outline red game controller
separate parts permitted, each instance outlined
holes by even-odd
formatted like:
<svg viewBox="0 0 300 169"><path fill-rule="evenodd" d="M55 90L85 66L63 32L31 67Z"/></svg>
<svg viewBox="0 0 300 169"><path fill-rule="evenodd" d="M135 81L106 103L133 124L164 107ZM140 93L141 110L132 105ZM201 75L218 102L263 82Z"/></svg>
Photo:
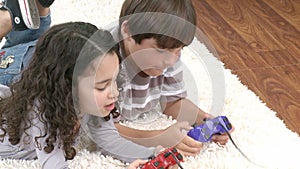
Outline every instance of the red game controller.
<svg viewBox="0 0 300 169"><path fill-rule="evenodd" d="M178 152L176 148L172 147L174 148L169 148L164 150L164 151L160 153L153 159L149 161L140 168L142 169L166 169L171 166L178 164L181 162L183 162L183 156Z"/></svg>

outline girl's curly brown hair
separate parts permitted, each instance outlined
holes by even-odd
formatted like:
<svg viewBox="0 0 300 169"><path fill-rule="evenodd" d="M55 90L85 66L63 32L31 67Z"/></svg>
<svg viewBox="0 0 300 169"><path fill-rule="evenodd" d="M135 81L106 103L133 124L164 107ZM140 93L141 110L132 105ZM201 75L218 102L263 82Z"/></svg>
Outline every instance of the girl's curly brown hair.
<svg viewBox="0 0 300 169"><path fill-rule="evenodd" d="M76 97L77 79L96 57L102 56L106 53L117 53L118 49L111 35L108 31L100 30L95 26L91 24L82 22L71 22L53 26L45 33L40 38L36 45L36 49L32 59L27 69L23 72L20 80L11 86L12 95L10 97L0 100L0 124L2 131L0 138L2 141L8 133L10 143L14 145L20 142L23 134L30 135L26 130L35 125L29 115L30 112L35 114L34 117L39 118L43 125L40 130L47 133L34 138L35 144L39 146L39 138L46 138L46 146L42 148L49 153L54 149L54 144L57 142L63 146L65 154L67 160L73 159L76 154L76 152L73 146L79 130L78 109L76 105L78 98Z"/></svg>

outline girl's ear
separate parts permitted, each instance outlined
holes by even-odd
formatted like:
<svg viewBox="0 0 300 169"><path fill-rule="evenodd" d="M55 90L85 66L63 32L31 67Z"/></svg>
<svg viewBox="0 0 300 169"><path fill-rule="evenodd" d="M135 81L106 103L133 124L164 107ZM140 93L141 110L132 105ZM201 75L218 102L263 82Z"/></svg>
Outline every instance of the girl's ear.
<svg viewBox="0 0 300 169"><path fill-rule="evenodd" d="M124 40L126 39L131 40L132 39L131 35L129 31L128 25L128 21L126 20L122 23L121 28L121 34Z"/></svg>

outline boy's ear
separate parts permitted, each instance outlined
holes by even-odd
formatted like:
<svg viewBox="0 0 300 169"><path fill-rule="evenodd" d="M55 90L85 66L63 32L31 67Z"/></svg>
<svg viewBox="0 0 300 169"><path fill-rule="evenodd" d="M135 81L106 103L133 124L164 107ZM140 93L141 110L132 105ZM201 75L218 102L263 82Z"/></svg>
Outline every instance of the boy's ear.
<svg viewBox="0 0 300 169"><path fill-rule="evenodd" d="M124 40L127 39L131 39L131 35L129 31L128 25L128 21L126 20L122 23L121 28L121 33Z"/></svg>

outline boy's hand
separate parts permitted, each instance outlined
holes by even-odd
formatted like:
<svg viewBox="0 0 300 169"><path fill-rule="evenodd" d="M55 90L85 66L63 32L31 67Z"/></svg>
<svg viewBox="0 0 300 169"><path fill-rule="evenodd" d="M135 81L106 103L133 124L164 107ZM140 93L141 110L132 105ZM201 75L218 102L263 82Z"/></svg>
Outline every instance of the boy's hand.
<svg viewBox="0 0 300 169"><path fill-rule="evenodd" d="M228 133L224 133L219 135L215 134L217 135L212 136L211 140L216 143L218 143L222 145L224 145L228 142L229 138L230 137L226 134ZM212 119L216 117L212 115L207 113L204 113L204 118L208 118ZM234 126L232 126L232 129L228 132L231 134L234 130Z"/></svg>
<svg viewBox="0 0 300 169"><path fill-rule="evenodd" d="M193 156L197 155L201 151L203 144L200 142L199 142L188 136L185 136L183 140L178 144L174 147L177 148L180 153L185 156Z"/></svg>
<svg viewBox="0 0 300 169"><path fill-rule="evenodd" d="M221 143L219 144L224 145L228 142L229 138L229 135L228 137L227 133L224 133L220 135L215 134L217 135L212 136L212 141L216 143ZM232 125L232 129L228 132L231 134L234 130L234 128Z"/></svg>
<svg viewBox="0 0 300 169"><path fill-rule="evenodd" d="M173 147L177 148L182 155L189 155L187 156L193 155L193 156L199 153L202 147L202 143L197 141L183 133L182 130L188 131L192 129L192 128L187 121L183 121L185 122L178 122L172 125L166 129L165 130L149 131L138 130L122 126L117 124L118 131L122 134L122 136L136 143L144 146L148 146L155 147L159 145L160 145L166 148L171 147ZM140 136L131 135L135 133L139 133ZM154 134L148 135L152 132L156 134ZM144 137L139 137L142 136Z"/></svg>
<svg viewBox="0 0 300 169"><path fill-rule="evenodd" d="M170 143L173 141L176 141L176 139L181 139L176 142L175 146L173 145L169 145L168 147L174 146L174 147L178 149L182 155L187 156L194 156L199 153L202 147L202 143L197 141L183 133L182 134L182 130L184 130L188 131L193 128L187 123L189 122L178 122L176 123L165 130L165 132L168 132L169 138L164 140Z"/></svg>

